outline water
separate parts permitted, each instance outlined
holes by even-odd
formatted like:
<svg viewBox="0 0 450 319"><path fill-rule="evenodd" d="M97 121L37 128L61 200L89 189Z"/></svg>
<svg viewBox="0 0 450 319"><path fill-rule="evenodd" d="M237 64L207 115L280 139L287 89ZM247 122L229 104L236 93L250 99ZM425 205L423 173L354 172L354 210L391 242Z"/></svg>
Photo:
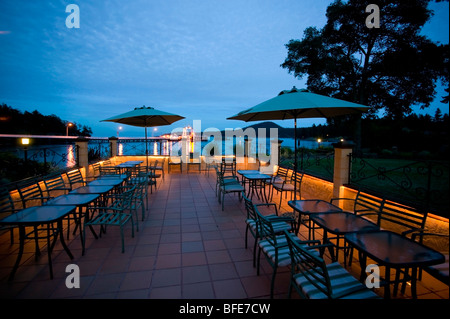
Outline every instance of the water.
<svg viewBox="0 0 450 319"><path fill-rule="evenodd" d="M5 148L0 150L1 153L9 153L23 160L27 160L34 161L41 163L47 163L50 167L61 168L70 168L76 166L76 148L74 144L66 144L62 145L33 145L25 147Z"/></svg>
<svg viewBox="0 0 450 319"><path fill-rule="evenodd" d="M65 144L63 145L43 145L45 146L33 145L29 146L25 149L21 147L2 149L1 152L6 152L11 153L23 160L26 156L28 160L32 160L43 163L47 162L51 167L70 168L76 165L76 148L74 144ZM148 147L149 155L163 155L167 156L176 152L181 156L181 142L177 141L157 140L148 140ZM119 139L118 148L118 155L145 155L145 143L142 141L134 141L130 142L126 141L120 142ZM244 147L243 139L235 139L234 142L230 141L222 141L221 150L224 155L233 154L236 147L242 148L238 151L242 151ZM251 142L251 153L256 155L258 148L264 153L270 153L270 138L256 140ZM98 143L94 142L89 145L89 150L103 158L108 156L109 152L109 143ZM300 140L300 147L304 147L310 149L317 149L319 145L318 141L304 140ZM294 150L294 139L290 138L282 138L281 147L289 147ZM213 137L209 141L200 141L201 155L206 145L212 146ZM194 143L190 143L190 152L196 151L195 148L198 144ZM322 142L319 147L326 147L331 146L331 142Z"/></svg>

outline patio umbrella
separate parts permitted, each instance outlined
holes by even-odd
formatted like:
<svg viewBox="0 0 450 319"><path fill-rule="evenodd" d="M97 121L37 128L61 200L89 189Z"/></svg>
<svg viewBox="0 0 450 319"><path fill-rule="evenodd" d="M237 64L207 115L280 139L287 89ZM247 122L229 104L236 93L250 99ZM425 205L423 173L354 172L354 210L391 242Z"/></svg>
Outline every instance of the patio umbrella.
<svg viewBox="0 0 450 319"><path fill-rule="evenodd" d="M313 93L303 89L299 90L294 85L293 89L280 92L278 96L261 103L249 109L242 111L235 115L226 119L242 120L246 122L252 121L277 120L294 119L294 171L297 171L297 138L296 134L298 118L330 118L344 115L357 114L367 111L369 107L363 105L350 102ZM294 194L296 194L296 183L294 183Z"/></svg>
<svg viewBox="0 0 450 319"><path fill-rule="evenodd" d="M129 125L141 127L145 127L145 135L146 157L146 164L148 170L148 157L147 134L147 127L151 127L169 125L179 120L184 119L184 117L170 113L158 110L151 107L147 107L143 106L128 112L102 120L102 122L114 122Z"/></svg>

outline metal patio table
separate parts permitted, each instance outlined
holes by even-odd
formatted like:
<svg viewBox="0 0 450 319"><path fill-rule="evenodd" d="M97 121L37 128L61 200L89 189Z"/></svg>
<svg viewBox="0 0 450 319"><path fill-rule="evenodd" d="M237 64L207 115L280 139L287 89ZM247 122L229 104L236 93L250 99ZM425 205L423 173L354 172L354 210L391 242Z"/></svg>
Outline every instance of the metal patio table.
<svg viewBox="0 0 450 319"><path fill-rule="evenodd" d="M262 174L258 172L259 173L246 173L242 174L243 178L244 179L248 180L249 186L247 197L252 198L255 193L256 193L259 199L259 195L260 193L261 197L261 200L264 200L267 204L268 200L265 190L266 180L270 180L271 176L266 174ZM258 190L259 188L259 193L258 195ZM244 184L245 186L245 181Z"/></svg>
<svg viewBox="0 0 450 319"><path fill-rule="evenodd" d="M118 177L106 177L104 178L97 178L97 179L93 181L88 183L87 186L118 186L122 184L125 180L124 178Z"/></svg>
<svg viewBox="0 0 450 319"><path fill-rule="evenodd" d="M336 254L334 254L334 249L329 249L333 260L338 262L339 250L341 248L346 248L345 246L341 247L339 243L340 239L344 239L343 236L348 233L374 231L379 230L379 226L369 220L350 212L341 211L343 212L336 212L316 213L309 215L312 221L323 229L323 244L330 244L336 247ZM335 245L331 243L328 233L335 235L336 243ZM346 257L345 260L345 265L346 263Z"/></svg>
<svg viewBox="0 0 450 319"><path fill-rule="evenodd" d="M23 254L25 239L28 239L25 228L28 227L34 227L44 225L47 227L47 245L49 269L50 273L50 278L53 279L53 271L51 255L53 249L59 236L63 247L70 259L73 259L73 256L66 244L62 232L63 231L62 220L67 216L76 210L76 206L69 205L65 206L57 206L45 205L43 206L35 206L26 208L6 217L0 221L0 225L17 225L19 232L19 250L17 258L10 275L9 280L13 279L21 260ZM54 235L54 240L50 244L50 237ZM51 227L56 223L56 228Z"/></svg>
<svg viewBox="0 0 450 319"><path fill-rule="evenodd" d="M121 171L122 174L125 174L124 173L134 169L142 163L144 162L142 161L127 161L114 166L117 168Z"/></svg>
<svg viewBox="0 0 450 319"><path fill-rule="evenodd" d="M66 194L57 197L46 202L46 205L71 206L76 206L78 211L76 214L76 227L80 226L80 237L82 244L82 255L84 255L85 249L84 245L83 232L83 216L86 221L90 219L88 206L92 203L99 199L100 194ZM98 238L93 228L91 226L90 228L95 238ZM83 208L87 209L83 212ZM76 230L75 227L74 234Z"/></svg>
<svg viewBox="0 0 450 319"><path fill-rule="evenodd" d="M237 170L237 172L240 176L241 174L241 183L245 188L246 181L243 175L246 174L260 174L260 171L258 170Z"/></svg>
<svg viewBox="0 0 450 319"><path fill-rule="evenodd" d="M390 231L381 230L372 232L346 234L345 238L349 244L359 251L359 257L361 268L361 281L365 280L366 274L365 270L368 257L375 261L379 266L384 266L385 270L384 281L385 279L384 295L386 299L390 298L390 273L391 267L397 271L404 269L411 269L411 289L413 298L417 298L416 284L417 280L418 268L442 263L446 260L443 254L401 235ZM393 282L396 288L400 282L397 279Z"/></svg>
<svg viewBox="0 0 450 319"><path fill-rule="evenodd" d="M315 228L311 223L310 215L317 213L342 212L342 209L324 200L316 199L309 199L307 200L294 200L288 201L288 205L294 210L294 217L297 221L297 233L299 230L300 224L304 224L308 229L308 233L309 239L314 238L314 233L312 232ZM306 215L308 218L309 225L302 221L302 215Z"/></svg>
<svg viewBox="0 0 450 319"><path fill-rule="evenodd" d="M86 186L82 186L71 191L69 194L103 194L107 193L113 189L115 187L112 185L88 185Z"/></svg>

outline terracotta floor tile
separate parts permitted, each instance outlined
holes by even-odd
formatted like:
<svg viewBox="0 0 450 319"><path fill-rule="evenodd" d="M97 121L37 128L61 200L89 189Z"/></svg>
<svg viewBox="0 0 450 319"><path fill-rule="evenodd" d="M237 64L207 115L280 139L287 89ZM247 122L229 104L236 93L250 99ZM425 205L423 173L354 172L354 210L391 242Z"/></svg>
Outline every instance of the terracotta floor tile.
<svg viewBox="0 0 450 319"><path fill-rule="evenodd" d="M196 283L190 284L186 284L182 286L182 295L184 299L211 299L215 298L214 290L211 282L207 280L207 282Z"/></svg>
<svg viewBox="0 0 450 319"><path fill-rule="evenodd" d="M181 266L181 254L169 254L167 255L159 255L156 257L155 268L156 269L160 269L177 268Z"/></svg>
<svg viewBox="0 0 450 319"><path fill-rule="evenodd" d="M185 284L195 283L207 281L210 281L211 279L209 272L209 269L207 265L200 265L196 266L184 267L182 269L182 283Z"/></svg>
<svg viewBox="0 0 450 319"><path fill-rule="evenodd" d="M181 268L174 268L170 269L158 269L153 271L151 285L153 287L160 287L169 286L180 285L181 283Z"/></svg>
<svg viewBox="0 0 450 319"><path fill-rule="evenodd" d="M240 299L248 297L242 284L239 279L228 279L230 280L213 281L213 285L216 297L216 298L221 299Z"/></svg>
<svg viewBox="0 0 450 319"><path fill-rule="evenodd" d="M270 293L270 283L273 269L261 255L261 274L257 277L257 271L253 264L253 237L249 236L248 249L245 248L245 206L236 196L227 195L223 212L215 194L215 173L209 175L193 172L166 174L164 181L158 182L158 189L149 194L148 213L144 221L139 220L139 230L132 239L129 225L125 231L125 254L121 253L120 233L118 228L111 228L97 240L88 232L85 255L81 257L81 242L78 235L70 237L67 242L74 256L73 260L69 259L58 242L53 253L55 278L50 281L46 253L46 244L42 245L42 257L35 261L33 243L27 243L24 257L13 282L8 283L7 279L17 253L17 245L10 246L7 234L0 234L0 298L111 298L130 299L163 298L178 299L215 298L219 299L268 298ZM441 285L425 274L423 281L419 282L419 298L448 298L448 286ZM65 266L71 262L80 267L81 289L68 289L65 285ZM276 276L274 293L276 298L286 298L290 275L289 268L283 267ZM359 269L356 261L351 267L357 274ZM282 212L291 210L283 201ZM399 298L409 298L409 288L406 295ZM279 197L274 196L274 202L278 203ZM293 293L293 298L300 298Z"/></svg>

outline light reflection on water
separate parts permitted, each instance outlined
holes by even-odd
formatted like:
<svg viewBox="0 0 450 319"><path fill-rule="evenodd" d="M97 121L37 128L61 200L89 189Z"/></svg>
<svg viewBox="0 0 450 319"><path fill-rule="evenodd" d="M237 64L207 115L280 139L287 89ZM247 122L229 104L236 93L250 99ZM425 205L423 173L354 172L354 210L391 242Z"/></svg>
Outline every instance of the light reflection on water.
<svg viewBox="0 0 450 319"><path fill-rule="evenodd" d="M76 166L76 147L72 144L67 145L51 145L31 146L27 148L27 158L43 163L45 160L52 166L63 168L70 168ZM174 141L164 140L162 141L148 141L149 155L162 155L167 156L176 152L181 156L181 141ZM128 155L132 156L145 155L145 142L140 141L138 142L118 142L118 156ZM235 145L231 142L222 141L222 154L231 154ZM189 143L189 151L194 152L199 143L201 150L212 141L202 141L195 143L193 142ZM309 141L301 140L300 145L302 147L314 149L318 147L318 143L314 141ZM24 159L24 149L20 148L0 150L15 154L20 158ZM293 139L283 138L283 142L280 146L286 146L293 149L294 145ZM257 141L251 144L252 151L256 152L256 148L263 148L265 143L260 141ZM270 141L266 138L266 149L270 151ZM239 147L243 147L241 141L238 142ZM327 146L324 141L321 146Z"/></svg>
<svg viewBox="0 0 450 319"><path fill-rule="evenodd" d="M75 150L75 146L73 145L68 145L67 150L67 158L66 167L69 168L70 168L76 165Z"/></svg>

